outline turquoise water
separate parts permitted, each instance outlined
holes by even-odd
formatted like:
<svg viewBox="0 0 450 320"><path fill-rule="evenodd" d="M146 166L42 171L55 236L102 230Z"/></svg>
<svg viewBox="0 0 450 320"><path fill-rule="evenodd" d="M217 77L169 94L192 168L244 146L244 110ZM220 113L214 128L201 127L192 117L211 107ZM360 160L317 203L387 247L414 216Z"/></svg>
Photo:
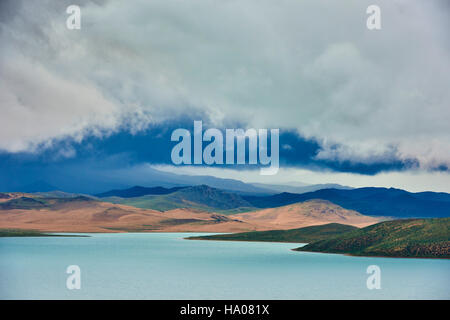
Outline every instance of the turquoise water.
<svg viewBox="0 0 450 320"><path fill-rule="evenodd" d="M195 234L177 233L132 233L128 234L93 234L89 237L0 238L0 299L318 299L450 299L450 260L375 258L350 257L341 255L296 252L289 250L299 246L295 244L277 243L202 241L189 241L182 238ZM70 265L78 265L81 270L81 290L68 290L66 286L66 268ZM381 290L370 290L366 288L367 266L376 264L381 268Z"/></svg>

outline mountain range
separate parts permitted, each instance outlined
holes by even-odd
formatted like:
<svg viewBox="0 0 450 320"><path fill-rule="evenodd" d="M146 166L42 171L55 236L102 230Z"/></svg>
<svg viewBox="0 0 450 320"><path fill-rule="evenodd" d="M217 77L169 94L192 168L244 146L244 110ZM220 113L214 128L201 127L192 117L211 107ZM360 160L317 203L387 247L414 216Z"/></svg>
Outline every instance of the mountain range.
<svg viewBox="0 0 450 320"><path fill-rule="evenodd" d="M187 187L180 187L166 188L158 186L159 187L149 187L135 186L130 188L124 189L117 189L94 195L99 198L112 197L131 198L143 196L148 195L163 195L172 193Z"/></svg>
<svg viewBox="0 0 450 320"><path fill-rule="evenodd" d="M338 184L307 184L297 181L282 184L246 183L235 179L221 178L205 175L189 175L177 174L156 169L157 168L147 166L135 174L126 174L126 172L116 172L112 174L105 175L95 171L91 171L87 174L76 175L76 170L66 170L60 171L56 174L43 171L42 176L17 179L6 179L0 180L0 192L24 192L28 193L41 192L48 192L57 190L69 193L95 194L102 197L111 195L100 195L107 190L124 190L137 187L134 186L146 186L141 188L162 188L169 189L197 185L207 185L215 188L238 193L242 195L272 195L282 192L301 193L314 191L326 188L347 189L351 187L342 186ZM143 195L145 194L132 194L133 190L129 190L133 196Z"/></svg>
<svg viewBox="0 0 450 320"><path fill-rule="evenodd" d="M99 195L102 201L132 206L145 209L164 211L180 208L188 208L210 212L233 213L256 209L239 194L211 187L205 185L198 186L169 188L151 188L135 187L123 190L113 190ZM134 197L130 196L137 192L143 196Z"/></svg>
<svg viewBox="0 0 450 320"><path fill-rule="evenodd" d="M189 175L177 174L160 170L149 166L146 166L131 173L125 170L106 174L99 170L93 170L86 173L78 174L76 169L59 170L58 173L42 171L42 176L25 178L27 177L22 177L19 179L0 179L0 192L45 192L58 190L70 193L95 194L100 194L106 190L119 189L126 189L134 186L157 187L171 188L205 184L215 188L251 195L266 195L278 193L279 191L270 189L270 185L258 186L233 179L220 178L206 175Z"/></svg>
<svg viewBox="0 0 450 320"><path fill-rule="evenodd" d="M220 214L220 210L210 211L198 208L200 202L196 203L191 207L168 209L164 211L140 208L133 206L103 201L90 197L76 195L72 197L65 196L60 198L48 197L39 194L9 193L9 199L0 199L0 225L4 230L0 230L6 234L10 234L11 229L18 230L35 230L45 232L194 232L239 232L278 229L289 229L297 227L333 223L342 223L358 226L365 226L378 222L378 218L368 217L322 200L313 200L278 208L264 209L238 214ZM213 206L224 208L229 208L230 203L241 206L247 204L237 195L204 186L198 188L184 189L170 194L180 201L180 191L187 191L183 195L195 196L198 202L208 199L209 209Z"/></svg>
<svg viewBox="0 0 450 320"><path fill-rule="evenodd" d="M293 182L292 185L281 185L273 184L251 183L254 186L260 188L269 189L277 192L278 193L288 192L289 193L301 193L312 192L323 189L353 189L352 187L344 186L343 185L330 183L326 184L314 184L310 185L306 184L299 185L295 185Z"/></svg>
<svg viewBox="0 0 450 320"><path fill-rule="evenodd" d="M413 193L404 190L392 188L376 188L360 188L347 190L337 189L325 189L301 194L289 193L282 193L274 195L264 196L244 196L243 198L253 206L259 208L268 208L281 206L313 199L320 199L327 200L344 208L354 210L366 215L375 216L386 216L399 218L444 217L450 216L450 194L446 193L425 192Z"/></svg>
<svg viewBox="0 0 450 320"><path fill-rule="evenodd" d="M419 193L412 193L402 190L390 188L326 189L301 194L293 193L280 193L272 195L250 195L211 187L207 185L178 187L136 187L112 190L93 196L55 191L32 193L10 192L0 194L0 225L10 228L65 232L153 231L214 232L238 232L264 230L281 230L334 223L365 227L381 221L396 218L450 217L450 195L446 193L423 192Z"/></svg>
<svg viewBox="0 0 450 320"><path fill-rule="evenodd" d="M250 211L259 209L280 207L315 199L326 200L347 209L356 211L365 215L381 217L409 218L432 217L450 217L450 194L446 193L425 192L413 193L398 189L390 188L325 189L300 194L294 193L280 193L272 195L244 195L215 188L204 185L180 188L161 189L137 187L123 190L114 190L101 194L100 196L109 195L102 200L139 207L163 211L176 208L194 208L209 211L219 211L223 213L232 213ZM129 197L134 194L144 194L137 197Z"/></svg>

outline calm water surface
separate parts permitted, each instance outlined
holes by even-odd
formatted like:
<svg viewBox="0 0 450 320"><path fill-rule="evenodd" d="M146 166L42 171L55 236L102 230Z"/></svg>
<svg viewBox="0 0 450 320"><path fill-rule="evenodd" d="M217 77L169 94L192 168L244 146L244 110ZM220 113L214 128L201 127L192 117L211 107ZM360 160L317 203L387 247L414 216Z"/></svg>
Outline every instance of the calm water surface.
<svg viewBox="0 0 450 320"><path fill-rule="evenodd" d="M7 299L311 299L450 299L450 260L419 259L367 258L328 254L295 252L290 249L300 246L296 244L276 243L205 241L189 241L182 238L196 234L191 233L131 233L127 234L88 234L92 237L0 238L0 299ZM375 264L381 268L381 290L368 290L366 286L366 267ZM66 268L70 265L78 265L81 269L81 290L68 290L66 286Z"/></svg>

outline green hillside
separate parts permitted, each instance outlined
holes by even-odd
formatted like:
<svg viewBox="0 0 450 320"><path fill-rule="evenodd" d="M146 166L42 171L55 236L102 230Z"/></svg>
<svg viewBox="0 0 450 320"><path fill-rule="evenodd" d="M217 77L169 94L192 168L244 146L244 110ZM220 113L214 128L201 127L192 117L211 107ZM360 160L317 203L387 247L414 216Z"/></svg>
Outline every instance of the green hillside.
<svg viewBox="0 0 450 320"><path fill-rule="evenodd" d="M180 204L165 198L164 196L154 195L146 195L144 196L127 198L113 197L108 197L100 199L106 202L111 202L111 203L127 205L139 208L147 209L151 209L161 211L165 211L178 208L182 208L183 206L180 202Z"/></svg>
<svg viewBox="0 0 450 320"><path fill-rule="evenodd" d="M56 205L73 202L88 201L96 201L95 199L85 196L81 196L57 198L49 198L38 195L39 196L25 196L13 199L0 203L0 210L12 210L17 209L28 210L48 208L55 208Z"/></svg>
<svg viewBox="0 0 450 320"><path fill-rule="evenodd" d="M0 237L89 237L85 235L63 235L49 234L43 233L39 231L31 230L9 229L0 229Z"/></svg>
<svg viewBox="0 0 450 320"><path fill-rule="evenodd" d="M331 223L325 225L315 226L286 230L276 230L228 234L205 236L192 237L186 238L192 240L217 240L240 241L256 241L279 242L310 243L310 242L328 238L358 229L358 228L352 226L335 223Z"/></svg>
<svg viewBox="0 0 450 320"><path fill-rule="evenodd" d="M438 258L450 258L450 218L435 218L433 219L411 219L387 221L356 230L328 239L317 241L295 250L300 251L334 253L338 253L365 256L419 257Z"/></svg>
<svg viewBox="0 0 450 320"><path fill-rule="evenodd" d="M44 208L47 206L45 202L39 199L36 199L28 197L19 197L21 198L17 198L1 203L0 204L0 209L2 210L23 209L27 210L32 209L39 209Z"/></svg>
<svg viewBox="0 0 450 320"><path fill-rule="evenodd" d="M235 213L247 211L253 209L250 203L243 199L240 195L209 187L205 185L188 187L169 194L161 195L148 195L131 198L110 197L101 199L104 201L132 206L140 208L164 211L180 208L189 208L207 211L225 213Z"/></svg>
<svg viewBox="0 0 450 320"><path fill-rule="evenodd" d="M1 193L0 191L0 199L8 199L11 197L7 194L5 193Z"/></svg>

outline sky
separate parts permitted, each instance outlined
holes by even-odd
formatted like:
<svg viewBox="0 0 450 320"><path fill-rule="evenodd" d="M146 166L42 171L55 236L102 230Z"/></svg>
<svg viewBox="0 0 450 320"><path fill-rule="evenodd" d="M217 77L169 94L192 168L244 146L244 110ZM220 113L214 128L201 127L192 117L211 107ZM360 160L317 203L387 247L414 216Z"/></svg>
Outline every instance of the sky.
<svg viewBox="0 0 450 320"><path fill-rule="evenodd" d="M403 0L375 1L381 8L381 30L368 30L366 8L374 1L270 0L222 1L203 0L101 1L19 1L0 2L0 168L0 188L4 189L38 180L47 180L63 171L71 171L74 176L92 175L94 170L103 177L125 168L130 176L141 174L140 168L147 165L160 170L193 174L208 174L247 181L273 183L338 183L351 186L392 186L414 191L432 190L450 192L450 10L450 2L443 0ZM169 154L174 145L170 140L170 133L177 128L191 129L194 120L202 120L206 128L275 128L280 129L280 172L274 176L262 178L254 167L226 166L173 167ZM66 7L75 3L81 7L81 30L68 30Z"/></svg>

